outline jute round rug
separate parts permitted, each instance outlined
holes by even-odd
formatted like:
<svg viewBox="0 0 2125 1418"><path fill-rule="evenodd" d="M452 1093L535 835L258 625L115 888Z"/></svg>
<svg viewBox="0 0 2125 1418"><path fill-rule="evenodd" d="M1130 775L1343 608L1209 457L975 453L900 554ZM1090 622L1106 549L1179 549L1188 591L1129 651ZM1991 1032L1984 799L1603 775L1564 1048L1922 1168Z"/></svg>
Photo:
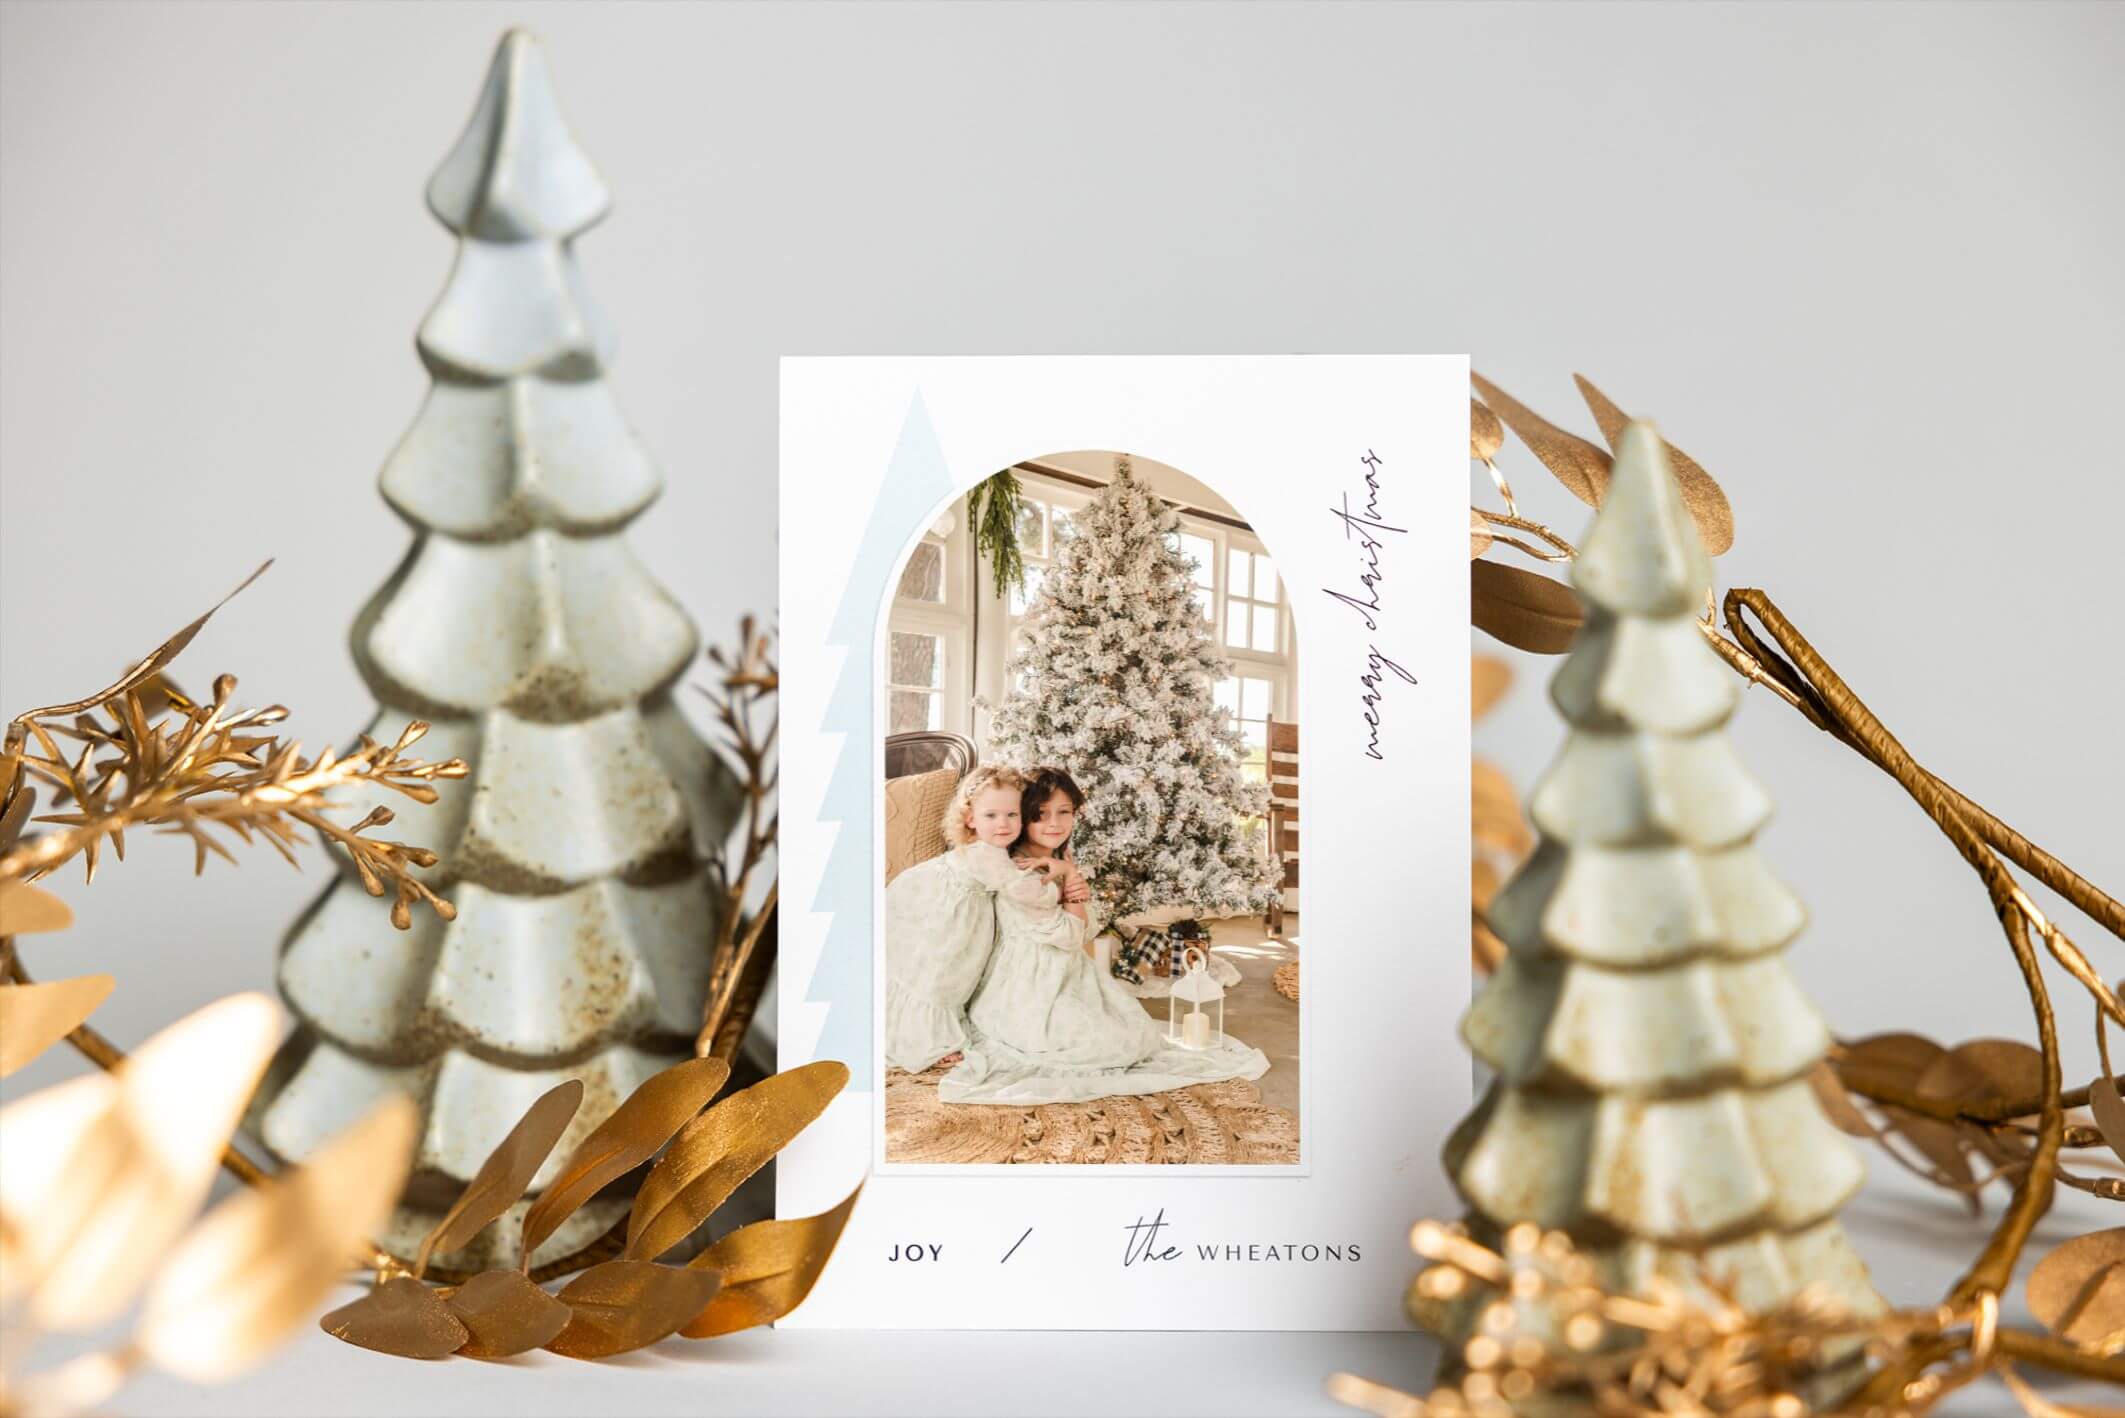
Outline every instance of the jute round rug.
<svg viewBox="0 0 2125 1418"><path fill-rule="evenodd" d="M1230 1080L1156 1094L1026 1107L940 1103L935 1085L948 1069L937 1067L918 1075L890 1069L886 1087L886 1158L891 1162L929 1164L1295 1164L1299 1156L1297 1115L1265 1105L1253 1082Z"/></svg>
<svg viewBox="0 0 2125 1418"><path fill-rule="evenodd" d="M1292 960L1277 967L1272 976L1272 985L1278 993L1296 1003L1299 998L1299 961Z"/></svg>

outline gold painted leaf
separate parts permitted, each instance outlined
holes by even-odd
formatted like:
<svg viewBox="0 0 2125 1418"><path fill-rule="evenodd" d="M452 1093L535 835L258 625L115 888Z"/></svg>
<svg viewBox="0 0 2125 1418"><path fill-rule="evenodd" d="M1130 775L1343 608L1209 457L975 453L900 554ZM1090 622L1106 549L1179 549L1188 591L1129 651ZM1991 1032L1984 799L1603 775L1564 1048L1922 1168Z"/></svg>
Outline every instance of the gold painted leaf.
<svg viewBox="0 0 2125 1418"><path fill-rule="evenodd" d="M458 1352L474 1358L504 1358L546 1347L569 1325L571 1314L569 1307L518 1270L489 1270L473 1277L451 1295L448 1306L471 1336Z"/></svg>
<svg viewBox="0 0 2125 1418"><path fill-rule="evenodd" d="M1611 456L1598 446L1554 426L1477 373L1470 376L1488 406L1515 433L1568 491L1589 505L1598 506L1609 482Z"/></svg>
<svg viewBox="0 0 2125 1418"><path fill-rule="evenodd" d="M1512 683L1511 667L1503 660L1493 656L1475 654L1472 658L1471 672L1472 694L1472 720L1480 720L1500 701Z"/></svg>
<svg viewBox="0 0 2125 1418"><path fill-rule="evenodd" d="M1501 768L1487 760L1475 759L1472 763L1472 812L1473 834L1476 841L1516 857L1531 850L1534 836L1521 811L1513 783Z"/></svg>
<svg viewBox="0 0 2125 1418"><path fill-rule="evenodd" d="M12 1108L5 1116L8 1145L0 1150L0 1207L24 1234L19 1255L34 1288L32 1312L41 1327L57 1330L91 1328L115 1318L132 1301L165 1251L194 1219L218 1172L222 1150L280 1037L280 1011L268 997L252 992L219 1000L159 1032L108 1076L110 1087L91 1123L70 1130L62 1150L41 1158L14 1126Z"/></svg>
<svg viewBox="0 0 2125 1418"><path fill-rule="evenodd" d="M97 708L133 688L144 685L158 674L181 653L215 613L232 598L246 589L274 563L269 559L212 607L173 635L111 685L93 696L65 704L54 705L29 711L17 717L16 724L27 720L72 715Z"/></svg>
<svg viewBox="0 0 2125 1418"><path fill-rule="evenodd" d="M2121 1100L2119 1086L2114 1078L2097 1078L2090 1088L2090 1106L2095 1122L2105 1141L2121 1159L2125 1159L2125 1100Z"/></svg>
<svg viewBox="0 0 2125 1418"><path fill-rule="evenodd" d="M843 1202L826 1212L809 1218L773 1219L753 1223L727 1234L691 1263L692 1268L720 1271L724 1284L705 1309L680 1331L688 1338L709 1338L773 1322L791 1313L808 1295L831 1255L862 1190L861 1182Z"/></svg>
<svg viewBox="0 0 2125 1418"><path fill-rule="evenodd" d="M1731 548L1734 538L1734 524L1729 500L1715 479L1691 458L1662 439L1672 473L1697 526L1708 554L1716 556ZM1630 417L1584 377L1575 373L1574 378L1605 439L1614 450Z"/></svg>
<svg viewBox="0 0 2125 1418"><path fill-rule="evenodd" d="M1584 610L1576 594L1563 583L1519 568L1488 560L1471 561L1472 620L1475 627L1516 648L1539 654L1560 654L1567 650L1584 619Z"/></svg>
<svg viewBox="0 0 2125 1418"><path fill-rule="evenodd" d="M66 1242L87 1221L115 1163L115 1148L107 1121L114 1108L119 1086L110 1075L95 1072L31 1094L0 1110L0 1219L0 1302L12 1303L39 1285L65 1258Z"/></svg>
<svg viewBox="0 0 2125 1418"><path fill-rule="evenodd" d="M694 1117L729 1077L729 1064L714 1058L697 1058L681 1062L649 1078L577 1146L554 1180L524 1215L522 1249L527 1258L570 1215L600 1189L651 1158L682 1127Z"/></svg>
<svg viewBox="0 0 2125 1418"><path fill-rule="evenodd" d="M1485 910L1494 898L1501 884L1501 879L1497 868L1488 861L1476 857L1472 862L1472 908L1479 912Z"/></svg>
<svg viewBox="0 0 2125 1418"><path fill-rule="evenodd" d="M410 1276L400 1275L381 1283L360 1298L321 1317L318 1324L326 1332L350 1344L380 1352L416 1359L442 1359L457 1351L470 1337L470 1332L434 1290Z"/></svg>
<svg viewBox="0 0 2125 1418"><path fill-rule="evenodd" d="M774 1075L717 1103L682 1129L643 1183L631 1211L625 1255L637 1259L656 1259L689 1235L743 1182L816 1118L848 1082L849 1069L837 1060L821 1060Z"/></svg>
<svg viewBox="0 0 2125 1418"><path fill-rule="evenodd" d="M1863 1139L1875 1139L1881 1135L1855 1103L1832 1067L1826 1062L1819 1062L1811 1072L1809 1080L1818 1103L1828 1120L1842 1132Z"/></svg>
<svg viewBox="0 0 2125 1418"><path fill-rule="evenodd" d="M65 930L73 924L73 917L69 907L60 899L36 887L20 881L10 880L0 883L0 935L15 935Z"/></svg>
<svg viewBox="0 0 2125 1418"><path fill-rule="evenodd" d="M1496 866L1481 857L1472 858L1472 920L1471 957L1474 968L1480 973L1489 974L1504 960L1508 952L1507 947L1488 927L1483 914L1500 887L1500 876Z"/></svg>
<svg viewBox="0 0 2125 1418"><path fill-rule="evenodd" d="M1926 1096L1961 1103L2007 1098L2025 1099L2041 1096L2045 1082L2041 1051L2017 1040L1982 1039L1961 1043L1930 1063L1917 1080L1918 1091Z"/></svg>
<svg viewBox="0 0 2125 1418"><path fill-rule="evenodd" d="M1944 1046L1923 1036L1910 1033L1886 1033L1857 1040L1845 1046L1836 1066L1846 1082L1863 1086L1867 1083L1915 1091L1920 1078L1931 1064L1947 1052Z"/></svg>
<svg viewBox="0 0 2125 1418"><path fill-rule="evenodd" d="M83 1023L111 992L115 981L108 973L27 985L0 985L0 1077L10 1076Z"/></svg>
<svg viewBox="0 0 2125 1418"><path fill-rule="evenodd" d="M1846 1087L1865 1093L1870 1087L1922 1093L1921 1079L1950 1052L1933 1040L1911 1033L1885 1033L1847 1044L1833 1065ZM1885 1103L1880 1109L1887 1128L1915 1149L1955 1187L1964 1192L1967 1204L1974 1213L1979 1207L1974 1193L1975 1173L1970 1166L1965 1138L1954 1125Z"/></svg>
<svg viewBox="0 0 2125 1418"><path fill-rule="evenodd" d="M18 840L35 806L36 794L34 787L23 778L18 757L11 756L5 760L0 760L0 771L11 772L12 781L3 785L6 795L4 809L0 809L0 855L4 855Z"/></svg>
<svg viewBox="0 0 2125 1418"><path fill-rule="evenodd" d="M421 1242L414 1264L414 1276L424 1275L430 1256L439 1250L446 1254L467 1245L481 1230L510 1208L524 1193L578 1111L585 1087L580 1079L569 1079L540 1096L494 1150L455 1202Z"/></svg>
<svg viewBox="0 0 2125 1418"><path fill-rule="evenodd" d="M1471 963L1474 970L1479 974L1487 975L1495 971L1508 955L1508 947L1481 920L1472 923Z"/></svg>
<svg viewBox="0 0 2125 1418"><path fill-rule="evenodd" d="M1968 1208L1974 1216L1981 1209L1974 1193L1978 1190L1977 1175L1968 1157L1969 1139L1954 1124L1935 1119L1892 1104L1880 1104L1883 1115L1891 1130L1922 1154L1928 1163L1944 1175L1946 1184L1964 1192Z"/></svg>
<svg viewBox="0 0 2125 1418"><path fill-rule="evenodd" d="M674 1334L705 1309L724 1281L719 1271L660 1265L649 1261L622 1259L603 1263L577 1275L557 1297L572 1311L568 1326L545 1347L550 1351L574 1358L600 1358L647 1346Z"/></svg>
<svg viewBox="0 0 2125 1418"><path fill-rule="evenodd" d="M2032 1271L2025 1287L2030 1309L2037 1319L2067 1341L2086 1347L2102 1347L2113 1335L2125 1343L2125 1226L2084 1235L2065 1242L2043 1258Z"/></svg>
<svg viewBox="0 0 2125 1418"><path fill-rule="evenodd" d="M151 1285L135 1343L144 1358L178 1377L201 1383L221 1382L256 1361L306 1318L341 1279L360 1247L388 1214L403 1185L419 1126L419 1111L410 1100L394 1095L316 1151L305 1164L221 1204L182 1240Z"/></svg>
<svg viewBox="0 0 2125 1418"><path fill-rule="evenodd" d="M1493 544L1493 537L1488 521L1476 510L1472 507L1469 514L1470 532L1470 559L1480 557Z"/></svg>
<svg viewBox="0 0 2125 1418"><path fill-rule="evenodd" d="M1504 431L1496 414L1472 398L1470 402L1470 457L1477 461L1491 461L1502 444Z"/></svg>

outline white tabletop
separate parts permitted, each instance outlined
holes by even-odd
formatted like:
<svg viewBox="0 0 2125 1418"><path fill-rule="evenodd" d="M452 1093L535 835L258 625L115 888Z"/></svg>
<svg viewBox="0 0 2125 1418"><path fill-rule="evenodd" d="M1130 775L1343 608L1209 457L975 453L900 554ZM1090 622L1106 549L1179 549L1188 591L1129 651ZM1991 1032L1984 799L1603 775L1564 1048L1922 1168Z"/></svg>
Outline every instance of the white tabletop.
<svg viewBox="0 0 2125 1418"><path fill-rule="evenodd" d="M655 1349L593 1364L541 1355L500 1364L458 1359L429 1364L378 1356L308 1329L263 1367L230 1386L203 1390L160 1376L143 1377L108 1407L113 1413L167 1416L296 1415L508 1415L512 1418L591 1414L862 1415L1266 1415L1351 1413L1325 1397L1321 1380L1336 1369L1419 1390L1428 1383L1436 1351L1430 1339L1413 1332L1254 1333L985 1331L756 1331L708 1342L668 1341ZM1847 1225L1885 1295L1913 1305L1936 1300L1980 1247L2005 1193L1994 1187L1983 1218L1973 1220L1954 1200L1871 1156L1871 1185L1846 1211ZM2037 1234L2023 1267L2072 1234L2115 1223L2114 1209L2069 1192ZM2001 1418L2016 1411L2011 1396L1989 1381L1938 1410L1951 1418ZM2059 1401L2117 1401L2092 1384L2044 1386ZM2031 1324L2017 1289L2007 1309L2009 1322Z"/></svg>

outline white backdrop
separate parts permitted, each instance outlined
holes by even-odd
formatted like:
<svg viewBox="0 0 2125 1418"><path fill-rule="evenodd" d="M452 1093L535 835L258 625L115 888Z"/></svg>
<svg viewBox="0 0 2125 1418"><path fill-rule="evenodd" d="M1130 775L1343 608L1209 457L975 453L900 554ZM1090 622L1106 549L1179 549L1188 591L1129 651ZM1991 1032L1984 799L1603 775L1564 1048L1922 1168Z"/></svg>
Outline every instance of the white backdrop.
<svg viewBox="0 0 2125 1418"><path fill-rule="evenodd" d="M2125 886L2115 530L2125 519L2112 407L2125 380L2125 188L2117 178L2125 8L2115 5L688 5L10 4L0 5L0 707L9 713L95 686L273 554L281 564L219 618L181 663L191 685L231 670L249 695L288 702L313 741L346 736L369 715L343 630L406 543L373 481L424 389L411 334L448 270L450 246L419 193L464 120L500 29L524 21L546 36L564 109L615 193L615 214L579 244L587 278L622 337L612 386L671 479L631 541L710 634L773 597L775 356L785 352L1161 352L1470 350L1477 369L1582 432L1569 375L1581 369L1713 470L1731 493L1740 532L1720 582L1767 587L1920 759L2113 891ZM1913 1027L1944 1038L2025 1032L2025 1005L1978 885L1896 787L1759 694L1734 726L1741 753L1781 802L1763 848L1814 911L1790 961L1839 1030ZM28 950L32 970L115 969L122 983L98 1018L127 1041L210 997L269 981L274 940L326 875L258 858L190 884L188 853L148 838L77 904L79 930ZM1560 737L1532 671L1478 740L1527 784ZM1586 514L1509 448L1526 500L1573 535ZM1914 1200L1944 1255L1976 1249L1956 1213ZM1311 1384L1270 1385L1243 1359L1263 1406L1315 1403ZM2069 1068L2092 1068L2084 1011L2067 1028ZM2125 951L2081 937L2114 976Z"/></svg>

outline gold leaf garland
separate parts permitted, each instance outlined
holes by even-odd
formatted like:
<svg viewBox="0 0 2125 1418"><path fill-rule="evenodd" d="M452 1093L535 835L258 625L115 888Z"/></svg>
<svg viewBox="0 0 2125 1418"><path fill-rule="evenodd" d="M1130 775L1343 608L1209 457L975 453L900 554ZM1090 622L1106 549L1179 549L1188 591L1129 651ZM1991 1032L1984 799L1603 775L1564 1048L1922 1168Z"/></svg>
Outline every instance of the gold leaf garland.
<svg viewBox="0 0 2125 1418"><path fill-rule="evenodd" d="M271 733L286 711L232 709L235 679L221 676L208 703L191 701L162 675L209 618L202 615L98 695L19 716L9 727L0 780L0 1066L11 1073L63 1037L104 1070L9 1105L0 1164L0 1296L56 1328L104 1317L152 1280L138 1330L120 1349L93 1352L22 1382L0 1364L0 1412L23 1408L69 1412L97 1405L143 1363L207 1383L251 1363L315 1306L357 1253L376 1269L376 1285L320 1320L327 1333L386 1353L502 1357L535 1349L599 1358L688 1329L700 1338L774 1321L805 1298L837 1241L857 1193L825 1215L743 1228L709 1251L744 1269L730 1300L711 1310L724 1278L715 1265L663 1266L636 1254L590 1266L556 1297L521 1270L491 1271L437 1287L423 1282L429 1256L457 1248L517 1202L578 1109L584 1085L571 1079L537 1100L425 1240L412 1273L366 1240L403 1185L416 1127L412 1105L396 1099L276 1179L225 1144L278 1032L278 1011L261 996L236 997L176 1025L128 1057L84 1022L111 987L109 975L34 984L15 953L15 935L66 928L73 918L63 901L29 882L80 855L92 880L103 842L122 858L127 828L147 826L190 837L197 862L259 837L291 861L303 825L342 848L373 895L395 890L394 925L409 927L412 906L452 909L412 876L433 854L366 835L392 818L381 808L348 827L331 819L333 789L360 781L430 803L437 781L465 776L462 762L426 763L405 754L426 727L415 723L394 743L309 758ZM844 1065L824 1062L769 1079L709 1110L773 966L775 885L748 899L773 847L773 722L755 723L777 687L770 641L744 620L737 654L708 656L725 673L715 698L747 803L742 844L715 868L727 902L710 948L712 989L697 1057L650 1079L579 1146L524 1217L525 1255L593 1193L676 1142L652 1173L651 1204L625 1224L640 1250L669 1251L826 1106L848 1079ZM211 1213L162 1257L195 1209L218 1162L252 1188ZM557 1266L570 1269L621 1247L620 1232ZM37 816L35 777L56 788L59 811Z"/></svg>
<svg viewBox="0 0 2125 1418"><path fill-rule="evenodd" d="M678 1332L701 1339L776 1320L804 1299L830 1255L859 1191L821 1217L759 1223L733 1231L685 1267L655 1261L700 1228L739 1185L820 1114L848 1082L846 1065L824 1060L773 1076L702 1111L730 1073L720 1059L695 1057L649 1078L579 1145L523 1219L523 1258L594 1193L660 1153L621 1230L628 1240L621 1254L584 1269L552 1296L519 1269L490 1271L433 1291L383 1257L370 1294L323 1317L322 1328L351 1343L407 1357L502 1357L540 1347L572 1358L600 1358L658 1342ZM445 1239L474 1232L472 1217L498 1218L521 1194L572 1116L581 1092L563 1085L539 1099L503 1139L423 1247L423 1262ZM736 1269L734 1294L718 1308L725 1260Z"/></svg>

